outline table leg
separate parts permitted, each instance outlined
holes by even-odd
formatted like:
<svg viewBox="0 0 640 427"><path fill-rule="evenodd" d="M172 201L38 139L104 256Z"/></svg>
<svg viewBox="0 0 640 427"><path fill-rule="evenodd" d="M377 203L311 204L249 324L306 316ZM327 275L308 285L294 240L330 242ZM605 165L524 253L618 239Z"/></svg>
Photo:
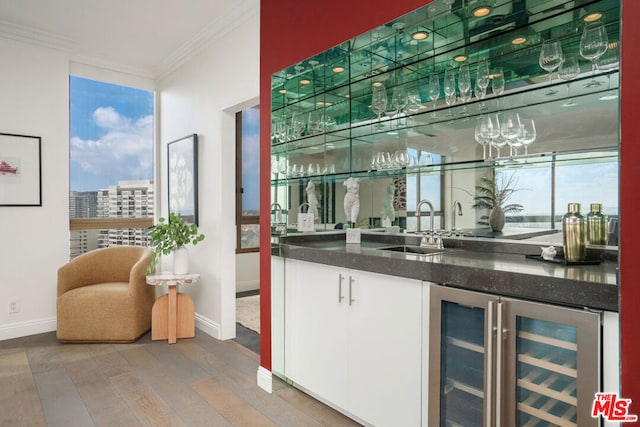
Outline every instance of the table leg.
<svg viewBox="0 0 640 427"><path fill-rule="evenodd" d="M168 343L172 344L177 342L177 338L176 334L177 328L177 285L169 285L168 288L168 294L169 298L168 305Z"/></svg>

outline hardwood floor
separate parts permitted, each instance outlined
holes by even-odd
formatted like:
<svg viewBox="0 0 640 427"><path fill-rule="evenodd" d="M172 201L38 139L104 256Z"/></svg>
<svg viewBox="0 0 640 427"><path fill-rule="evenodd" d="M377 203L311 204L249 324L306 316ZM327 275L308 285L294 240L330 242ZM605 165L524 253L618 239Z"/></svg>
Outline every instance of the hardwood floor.
<svg viewBox="0 0 640 427"><path fill-rule="evenodd" d="M179 339L177 344L170 345L165 341L151 341L149 332L134 344L59 344L54 332L0 342L0 426L110 426L354 426L359 425L334 410L274 377L273 394L268 394L256 385L256 374L259 363L258 355L232 341L221 342L197 330L195 339Z"/></svg>

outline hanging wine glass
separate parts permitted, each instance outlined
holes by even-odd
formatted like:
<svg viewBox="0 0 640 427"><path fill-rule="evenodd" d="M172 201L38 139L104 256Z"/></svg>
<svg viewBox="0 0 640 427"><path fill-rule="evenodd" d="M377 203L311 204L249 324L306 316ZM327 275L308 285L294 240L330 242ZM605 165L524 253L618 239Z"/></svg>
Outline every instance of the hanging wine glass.
<svg viewBox="0 0 640 427"><path fill-rule="evenodd" d="M551 84L553 71L559 67L562 61L562 57L563 57L561 45L559 41L548 40L543 42L539 57L539 66L549 73L549 84ZM551 95L557 93L551 88L547 93L547 95Z"/></svg>
<svg viewBox="0 0 640 427"><path fill-rule="evenodd" d="M450 107L455 103L456 97L456 87L455 70L449 67L445 72L443 87L446 98L445 97L446 104ZM451 110L449 107L449 111L448 115L452 116Z"/></svg>
<svg viewBox="0 0 640 427"><path fill-rule="evenodd" d="M379 83L379 84L373 86L372 93L371 109L377 116L377 122L376 129L381 129L384 127L381 123L381 115L386 112L387 104L387 95L386 90L383 84Z"/></svg>
<svg viewBox="0 0 640 427"><path fill-rule="evenodd" d="M510 146L511 155L517 155L517 150L522 144L518 140L521 130L521 121L518 113L514 112L504 112L500 121L500 136L505 139L506 143Z"/></svg>
<svg viewBox="0 0 640 427"><path fill-rule="evenodd" d="M528 146L533 143L536 139L536 129L535 124L533 119L522 119L521 122L520 134L518 138L520 143L524 146L525 150L525 155L528 155Z"/></svg>
<svg viewBox="0 0 640 427"><path fill-rule="evenodd" d="M588 87L597 86L601 84L595 80L595 74L597 70L597 61L606 51L608 47L608 38L605 26L601 23L593 23L586 26L583 31L580 42L580 56L592 62L592 80L586 86Z"/></svg>
<svg viewBox="0 0 640 427"><path fill-rule="evenodd" d="M435 108L436 110L436 102L440 95L440 87L439 78L438 74L430 74L429 83L429 96L432 101L433 105L433 117L436 117Z"/></svg>
<svg viewBox="0 0 640 427"><path fill-rule="evenodd" d="M568 98L566 102L561 105L564 107L576 106L576 104L570 97L570 81L579 75L580 69L577 57L574 55L570 55L568 54L563 57L563 60L558 70L558 76L563 80L567 82L566 86L567 98Z"/></svg>

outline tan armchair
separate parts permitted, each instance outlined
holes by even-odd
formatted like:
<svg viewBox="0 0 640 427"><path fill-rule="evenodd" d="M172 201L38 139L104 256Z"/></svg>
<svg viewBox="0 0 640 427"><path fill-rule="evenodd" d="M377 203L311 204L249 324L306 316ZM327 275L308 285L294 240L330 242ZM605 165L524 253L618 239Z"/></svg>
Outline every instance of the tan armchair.
<svg viewBox="0 0 640 427"><path fill-rule="evenodd" d="M151 328L151 312L155 297L155 287L146 284L145 271L150 262L152 252L150 248L131 246L122 246L94 250L77 257L58 269L57 300L57 338L63 342L133 342Z"/></svg>

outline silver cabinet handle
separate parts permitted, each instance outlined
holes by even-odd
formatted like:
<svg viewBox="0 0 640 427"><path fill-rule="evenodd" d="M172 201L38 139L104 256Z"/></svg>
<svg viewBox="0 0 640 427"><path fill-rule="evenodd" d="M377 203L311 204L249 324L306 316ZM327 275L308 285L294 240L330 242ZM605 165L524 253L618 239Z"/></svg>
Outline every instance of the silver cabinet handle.
<svg viewBox="0 0 640 427"><path fill-rule="evenodd" d="M344 278L344 277L340 272L339 275L339 285L338 289L339 291L339 295L338 302L341 303L344 298L342 294L342 282Z"/></svg>
<svg viewBox="0 0 640 427"><path fill-rule="evenodd" d="M352 276L349 276L349 303L350 307L355 300L356 299L352 298L352 294L353 290L352 289L354 280Z"/></svg>
<svg viewBox="0 0 640 427"><path fill-rule="evenodd" d="M502 374L503 368L502 364L503 358L503 341L506 337L507 330L504 327L503 311L504 303L501 302L497 303L496 328L497 332L496 341L496 376L495 409L496 415L495 413L496 427L501 425L501 415L502 407L501 409L502 395Z"/></svg>
<svg viewBox="0 0 640 427"><path fill-rule="evenodd" d="M485 363L486 393L485 403L486 407L485 414L485 426L493 426L493 375L494 341L493 337L496 330L494 323L494 302L489 300L487 308L487 322L486 327L487 351Z"/></svg>

